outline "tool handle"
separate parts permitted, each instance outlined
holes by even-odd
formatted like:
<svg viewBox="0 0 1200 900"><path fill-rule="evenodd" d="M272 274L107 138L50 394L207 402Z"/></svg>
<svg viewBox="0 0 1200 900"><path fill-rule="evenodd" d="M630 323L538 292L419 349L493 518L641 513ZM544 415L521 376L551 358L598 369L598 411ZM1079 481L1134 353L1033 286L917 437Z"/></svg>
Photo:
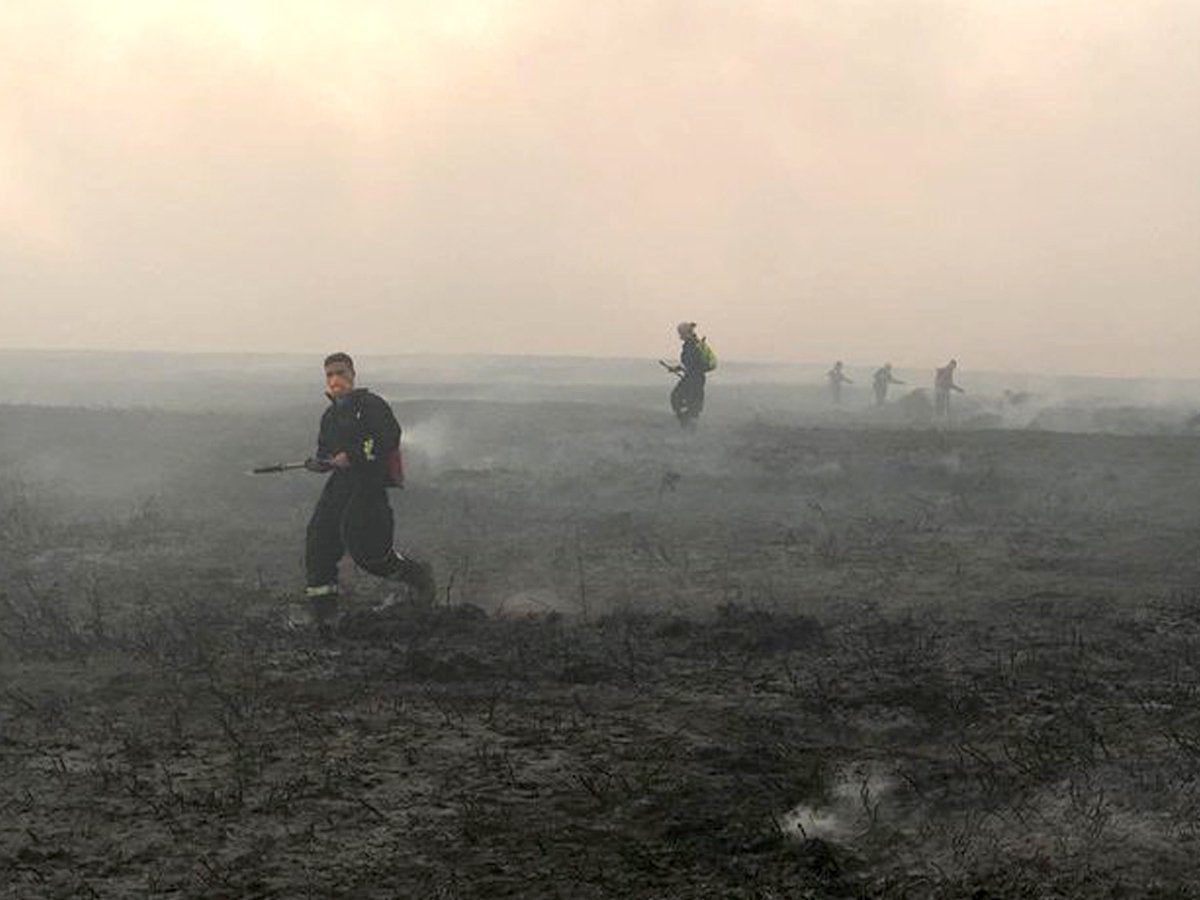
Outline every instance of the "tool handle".
<svg viewBox="0 0 1200 900"><path fill-rule="evenodd" d="M303 461L293 462L279 463L252 469L250 474L263 474L281 472L305 468L307 464Z"/></svg>

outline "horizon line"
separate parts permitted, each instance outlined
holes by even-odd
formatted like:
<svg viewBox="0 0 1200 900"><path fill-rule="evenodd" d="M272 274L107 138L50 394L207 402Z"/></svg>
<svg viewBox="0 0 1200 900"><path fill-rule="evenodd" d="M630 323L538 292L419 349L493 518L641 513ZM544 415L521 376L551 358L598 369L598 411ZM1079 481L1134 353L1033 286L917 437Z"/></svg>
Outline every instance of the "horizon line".
<svg viewBox="0 0 1200 900"><path fill-rule="evenodd" d="M0 354L170 357L272 357L279 358L322 357L327 351L281 350L163 350L65 347L0 347ZM651 357L555 353L531 353L525 354L434 351L415 351L404 353L357 352L352 355L359 359L396 359L533 360L632 362L654 361ZM994 369L975 369L964 367L968 372L986 376L995 376L1079 380L1174 382L1192 383L1200 381L1200 374L1178 375L1084 373L1069 371L1034 371ZM832 363L777 360L749 360L736 357L722 357L722 366L734 365L755 368L821 368ZM901 363L892 365L898 370L937 369L937 363L917 365ZM849 368L865 369L876 368L883 363L858 363L850 361L844 363Z"/></svg>

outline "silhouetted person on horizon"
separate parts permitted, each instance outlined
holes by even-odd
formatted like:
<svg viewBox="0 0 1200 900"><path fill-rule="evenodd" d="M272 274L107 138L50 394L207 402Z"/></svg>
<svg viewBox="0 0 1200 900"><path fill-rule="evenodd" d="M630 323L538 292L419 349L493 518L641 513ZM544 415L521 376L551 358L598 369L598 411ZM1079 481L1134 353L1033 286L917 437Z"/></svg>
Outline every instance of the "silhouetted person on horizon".
<svg viewBox="0 0 1200 900"><path fill-rule="evenodd" d="M677 333L682 343L679 365L666 367L681 377L670 394L671 407L683 428L693 428L703 409L706 379L706 374L711 368L708 356L696 331L696 322L681 322L677 327Z"/></svg>
<svg viewBox="0 0 1200 900"><path fill-rule="evenodd" d="M308 524L306 542L306 594L318 623L327 622L336 615L339 595L338 563L347 550L357 565L375 576L409 584L418 603L428 606L434 602L434 580L430 566L397 553L393 546L394 520L385 489L397 485L398 467L389 465L389 459L398 460L401 429L387 401L365 388L354 388L355 372L352 359L345 353L334 353L323 361L329 405L321 418L316 455L305 462L310 472L331 472Z"/></svg>
<svg viewBox="0 0 1200 900"><path fill-rule="evenodd" d="M877 407L885 404L888 392L889 386L893 384L904 385L905 382L895 378L893 374L893 368L891 363L887 363L875 372L873 378L873 387Z"/></svg>
<svg viewBox="0 0 1200 900"><path fill-rule="evenodd" d="M827 375L832 400L834 404L840 404L842 399L842 384L853 384L853 381L844 373L843 361L837 361Z"/></svg>
<svg viewBox="0 0 1200 900"><path fill-rule="evenodd" d="M946 366L936 369L934 386L935 392L935 412L938 417L945 417L949 415L950 407L950 396L951 392L965 393L965 391L955 383L954 378L957 367L957 360L952 358Z"/></svg>

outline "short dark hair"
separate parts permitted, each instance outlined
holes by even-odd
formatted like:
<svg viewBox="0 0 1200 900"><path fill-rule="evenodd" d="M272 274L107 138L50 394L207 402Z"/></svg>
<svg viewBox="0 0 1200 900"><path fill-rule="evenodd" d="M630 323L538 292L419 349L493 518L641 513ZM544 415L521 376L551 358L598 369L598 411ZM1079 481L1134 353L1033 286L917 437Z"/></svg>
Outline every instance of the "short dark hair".
<svg viewBox="0 0 1200 900"><path fill-rule="evenodd" d="M336 352L327 356L324 361L323 367L327 367L335 363L342 363L346 365L353 371L355 367L352 359L347 353L341 352Z"/></svg>

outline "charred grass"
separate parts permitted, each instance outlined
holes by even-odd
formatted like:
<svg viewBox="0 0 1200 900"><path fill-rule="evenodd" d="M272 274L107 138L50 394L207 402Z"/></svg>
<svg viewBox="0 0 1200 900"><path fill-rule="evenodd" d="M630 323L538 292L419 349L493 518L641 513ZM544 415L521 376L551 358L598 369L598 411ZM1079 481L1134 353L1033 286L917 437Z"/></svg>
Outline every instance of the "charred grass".
<svg viewBox="0 0 1200 900"><path fill-rule="evenodd" d="M911 897L1191 897L1200 830L1200 576L1183 561L1191 495L1170 480L1191 471L1176 444L1082 443L1035 435L999 453L988 436L799 434L760 426L738 437L753 450L734 473L721 448L688 466L608 463L636 484L564 502L569 473L536 482L505 472L515 494L498 496L490 474L441 484L442 520L424 508L448 588L435 610L371 609L375 596L363 588L332 635L283 629L285 591L225 550L249 535L201 528L154 502L104 522L78 520L12 485L0 510L5 575L0 593L0 895L14 897ZM507 601L534 574L559 603ZM525 531L502 528L520 514L534 522Z"/></svg>
<svg viewBox="0 0 1200 900"><path fill-rule="evenodd" d="M1069 628L1035 610L1018 628L974 629L920 614L819 619L726 605L698 620L617 612L588 623L558 616L496 620L468 607L351 618L337 637L298 636L277 627L272 598L230 591L216 611L210 598L178 597L171 607L112 628L45 612L47 597L4 597L0 866L9 896L558 896L568 889L581 896L1109 896L1115 885L1166 896L1187 895L1200 810L1200 717L1194 713L1200 630L1190 596L1168 599L1146 621L1104 617ZM786 816L802 806L821 827L787 829Z"/></svg>

